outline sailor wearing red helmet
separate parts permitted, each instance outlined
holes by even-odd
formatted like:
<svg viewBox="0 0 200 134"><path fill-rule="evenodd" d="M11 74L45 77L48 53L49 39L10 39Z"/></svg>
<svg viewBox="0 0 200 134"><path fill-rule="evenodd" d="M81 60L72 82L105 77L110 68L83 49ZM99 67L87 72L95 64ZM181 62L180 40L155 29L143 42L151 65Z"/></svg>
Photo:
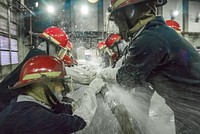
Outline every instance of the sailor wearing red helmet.
<svg viewBox="0 0 200 134"><path fill-rule="evenodd" d="M197 50L185 39L174 30L166 25L165 21L162 16L156 16L156 6L160 6L166 4L166 0L111 0L111 5L112 11L110 17L118 27L122 38L129 42L129 44L123 65L118 68L109 68L103 70L97 75L107 81L114 81L130 89L138 86L143 87L148 86L149 82L156 92L165 99L167 105L173 110L174 114L176 133L179 134L187 133L198 134L200 131L200 102L199 104L200 92L199 88L200 82L200 56ZM143 94L141 94L141 99L145 97L148 104L151 98L152 92L149 88L140 88L137 90L144 89ZM146 98L145 96L146 93L149 97Z"/></svg>
<svg viewBox="0 0 200 134"><path fill-rule="evenodd" d="M44 51L48 54L54 56L55 56L61 59L63 58L67 51L68 45L68 37L64 30L56 26L52 26L47 28L40 34L38 35L45 40L45 41L41 43L38 47L40 49Z"/></svg>
<svg viewBox="0 0 200 134"><path fill-rule="evenodd" d="M98 78L98 83L94 81L90 84L88 88L84 90L84 95L79 101L74 103L73 108L73 114L72 112L72 108L70 105L62 103L62 93L64 90L65 78L67 74L65 68L63 61L55 57L47 55L42 55L38 56L35 56L27 61L22 68L20 72L20 76L19 81L14 84L15 85L8 87L12 90L19 93L19 95L11 101L11 102L0 114L0 130L1 134L39 134L43 133L54 134L67 134L75 132L80 130L89 125L95 112L97 105L95 96L100 90L104 85L104 81Z"/></svg>
<svg viewBox="0 0 200 134"><path fill-rule="evenodd" d="M67 35L64 30L63 30L60 28L55 26L51 26L46 29L40 34L36 34L36 35L41 37L45 41L35 48L30 50L27 55L21 63L8 75L1 81L0 85L1 89L0 92L2 96L0 100L0 111L8 105L11 99L17 95L18 94L11 92L13 91L8 90L8 85L11 85L15 83L19 80L19 77L20 71L22 67L26 61L34 56L39 55L45 55L47 54L58 57L61 59L63 59L64 55L68 54L67 53L66 48L68 45L68 39Z"/></svg>
<svg viewBox="0 0 200 134"><path fill-rule="evenodd" d="M105 42L105 43L108 48L112 50L112 54L111 58L112 60L112 67L117 67L121 66L122 62L123 62L123 58L122 57L124 54L126 50L127 45L128 46L127 44L118 33L111 33L107 38Z"/></svg>
<svg viewBox="0 0 200 134"><path fill-rule="evenodd" d="M166 20L166 24L170 27L174 29L177 33L181 33L181 30L180 25L177 21L173 20Z"/></svg>
<svg viewBox="0 0 200 134"><path fill-rule="evenodd" d="M105 42L104 41L100 41L97 45L97 55L99 59L101 65L99 66L102 66L104 68L110 66L112 63L111 58L112 54L111 50L107 47Z"/></svg>

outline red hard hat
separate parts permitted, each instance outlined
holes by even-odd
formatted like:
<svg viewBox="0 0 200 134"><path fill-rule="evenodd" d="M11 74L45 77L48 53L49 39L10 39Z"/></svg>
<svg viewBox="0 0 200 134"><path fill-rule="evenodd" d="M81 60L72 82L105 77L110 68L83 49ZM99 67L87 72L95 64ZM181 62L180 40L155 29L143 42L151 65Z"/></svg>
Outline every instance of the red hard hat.
<svg viewBox="0 0 200 134"><path fill-rule="evenodd" d="M170 27L177 31L181 31L179 23L173 20L166 20L166 24Z"/></svg>
<svg viewBox="0 0 200 134"><path fill-rule="evenodd" d="M119 9L123 8L127 6L135 4L146 1L147 2L152 2L153 1L156 7L157 5L157 7L165 5L167 2L167 0L111 0L111 14L115 11Z"/></svg>
<svg viewBox="0 0 200 134"><path fill-rule="evenodd" d="M145 1L148 1L146 0L111 0L111 6L112 12L116 10L130 5Z"/></svg>
<svg viewBox="0 0 200 134"><path fill-rule="evenodd" d="M66 66L71 67L73 63L72 57L71 59L68 55L65 55L63 58L63 60Z"/></svg>
<svg viewBox="0 0 200 134"><path fill-rule="evenodd" d="M44 30L42 34L41 33L41 37L49 39L50 41L59 46L65 48L67 45L68 39L67 35L64 30L61 29L61 28L54 26L52 26Z"/></svg>
<svg viewBox="0 0 200 134"><path fill-rule="evenodd" d="M97 44L97 48L100 50L106 47L106 46L105 42L102 41Z"/></svg>
<svg viewBox="0 0 200 134"><path fill-rule="evenodd" d="M121 41L119 40L123 40L122 39L120 35L116 33L113 33L109 35L106 40L105 43L108 48L111 48L115 43Z"/></svg>
<svg viewBox="0 0 200 134"><path fill-rule="evenodd" d="M42 76L44 76L51 79L52 78L64 78L64 77L66 74L63 61L60 60L55 57L47 55L38 55L28 60L23 66L20 73L20 77L18 82L12 87L10 87L10 89L14 89L26 86L27 85L38 82L41 82L44 77Z"/></svg>

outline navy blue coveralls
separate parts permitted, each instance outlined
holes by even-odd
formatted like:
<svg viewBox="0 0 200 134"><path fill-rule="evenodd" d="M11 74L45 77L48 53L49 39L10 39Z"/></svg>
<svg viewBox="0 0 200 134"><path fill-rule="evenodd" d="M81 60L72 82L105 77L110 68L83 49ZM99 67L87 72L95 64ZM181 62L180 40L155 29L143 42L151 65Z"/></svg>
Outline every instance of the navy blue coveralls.
<svg viewBox="0 0 200 134"><path fill-rule="evenodd" d="M185 133L200 134L200 55L193 46L174 30L168 27L162 17L158 17L146 25L144 29L137 38L131 40L129 46L123 66L119 70L117 74L117 82L128 87L134 87L139 84L150 83L153 87L154 90L166 100L166 104L173 110L175 117L176 133ZM150 88L145 88L148 90Z"/></svg>
<svg viewBox="0 0 200 134"><path fill-rule="evenodd" d="M5 108L0 114L0 134L67 134L75 132L84 128L86 125L85 121L81 118L75 115L71 115L63 113L57 114L54 113L50 110L34 102L26 101L22 102L18 102L14 101L17 99L13 99L8 107Z"/></svg>

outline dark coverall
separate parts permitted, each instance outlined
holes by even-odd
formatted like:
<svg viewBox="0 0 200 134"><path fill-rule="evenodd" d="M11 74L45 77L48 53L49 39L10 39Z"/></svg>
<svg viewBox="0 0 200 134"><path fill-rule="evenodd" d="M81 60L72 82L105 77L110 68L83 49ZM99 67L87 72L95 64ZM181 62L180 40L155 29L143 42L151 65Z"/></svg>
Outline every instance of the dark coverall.
<svg viewBox="0 0 200 134"><path fill-rule="evenodd" d="M157 18L148 23L138 37L131 39L128 50L123 66L119 70L117 74L117 82L124 85L128 87L134 87L139 84L150 83L155 91L160 95L166 100L166 104L173 110L175 117L175 122L176 130L177 134L187 133L188 134L200 134L200 56L193 46L174 30L166 26L164 19L161 17L157 17ZM147 87L146 90L150 90Z"/></svg>
<svg viewBox="0 0 200 134"><path fill-rule="evenodd" d="M0 114L0 134L67 134L75 132L84 128L86 125L85 121L81 118L75 115L71 115L63 113L57 114L54 113L50 110L34 102L28 101L20 102L16 102L16 99L13 99L8 107L5 108Z"/></svg>
<svg viewBox="0 0 200 134"><path fill-rule="evenodd" d="M46 54L45 52L39 49L31 49L22 62L8 75L0 82L0 112L8 105L9 105L10 102L12 98L16 97L18 95L14 92L13 92L10 90L8 88L9 85L14 85L19 79L21 69L25 62L29 59L37 55L42 55Z"/></svg>

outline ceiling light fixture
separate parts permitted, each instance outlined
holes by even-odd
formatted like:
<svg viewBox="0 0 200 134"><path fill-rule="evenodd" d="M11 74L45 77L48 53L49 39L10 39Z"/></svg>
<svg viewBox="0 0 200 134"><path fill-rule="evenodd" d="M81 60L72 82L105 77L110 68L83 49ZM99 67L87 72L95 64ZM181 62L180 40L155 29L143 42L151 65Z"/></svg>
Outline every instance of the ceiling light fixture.
<svg viewBox="0 0 200 134"><path fill-rule="evenodd" d="M95 3L99 1L98 0L87 0L91 3Z"/></svg>
<svg viewBox="0 0 200 134"><path fill-rule="evenodd" d="M49 5L47 7L47 11L50 13L54 13L55 12L55 8L53 6Z"/></svg>

